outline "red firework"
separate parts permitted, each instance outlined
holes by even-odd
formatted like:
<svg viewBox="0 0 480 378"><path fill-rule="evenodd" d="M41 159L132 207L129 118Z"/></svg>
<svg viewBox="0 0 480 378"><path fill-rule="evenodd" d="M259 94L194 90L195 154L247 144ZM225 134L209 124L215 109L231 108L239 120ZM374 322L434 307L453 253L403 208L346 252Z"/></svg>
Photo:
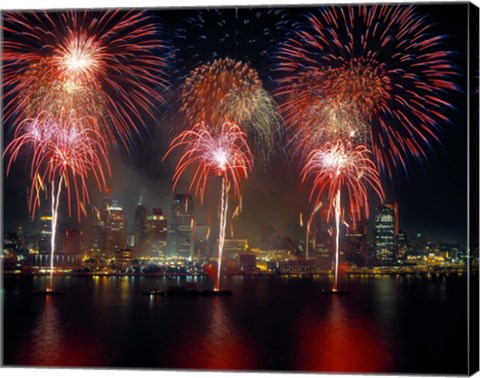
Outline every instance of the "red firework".
<svg viewBox="0 0 480 378"><path fill-rule="evenodd" d="M323 147L312 152L302 172L304 182L308 176L313 176L313 185L310 196L310 201L314 200L315 205L307 227L307 247L308 245L308 234L314 214L322 207L322 197L327 197L327 222L329 220L333 209L335 216L335 275L333 287L335 293L338 289L340 226L340 222L342 210L342 191L349 205L351 217L355 226L356 219L362 215L356 210L364 208L367 220L369 215L368 200L368 187L372 187L382 201L384 196L377 169L370 157L371 153L365 146L359 145L352 149L351 143L344 144L340 139L333 143L327 142Z"/></svg>
<svg viewBox="0 0 480 378"><path fill-rule="evenodd" d="M158 32L147 13L131 10L127 11L113 10L93 12L86 10L78 11L26 13L14 12L5 13L3 29L4 33L3 58L5 95L7 100L5 104L5 117L16 122L24 118L35 118L42 110L57 116L63 111L74 111L80 117L88 115L96 117L99 125L107 136L116 135L123 144L127 145L132 131L138 131L137 123L142 124L142 112L153 116L152 110L162 99L158 89L166 86L164 69L166 64L161 52L164 46L158 39Z"/></svg>
<svg viewBox="0 0 480 378"><path fill-rule="evenodd" d="M238 125L227 121L222 123L221 128L212 128L201 122L197 124L190 130L186 130L173 140L170 148L167 152L166 157L173 149L183 146L185 150L178 163L173 178L175 187L187 168L196 166L190 185L190 190L194 189L195 192L200 198L203 203L208 177L212 174L222 177L222 187L220 201L220 224L218 250L218 260L217 279L214 285L215 290L220 290L220 280L222 269L223 247L225 238L228 209L228 192L232 183L234 196L241 198L240 189L240 182L247 177L253 166L252 154L246 140L246 135Z"/></svg>
<svg viewBox="0 0 480 378"><path fill-rule="evenodd" d="M95 118L91 117L76 118L74 114L63 114L59 117L52 117L49 113L42 112L34 119L26 119L16 128L14 138L4 151L4 156L11 155L6 170L7 176L12 165L22 151L32 151L30 174L32 178L30 205L34 214L36 209L39 205L39 191L46 189L44 183L52 183L52 188L57 187L58 195L63 186L66 189L69 213L71 213L73 200L75 200L78 218L85 213L85 205L89 202L88 179L92 176L100 189L106 188L105 171L110 174L107 152L107 147L102 135L98 131ZM52 201L55 194L51 193Z"/></svg>
<svg viewBox="0 0 480 378"><path fill-rule="evenodd" d="M383 201L384 196L382 187L375 164L371 158L371 153L363 144L353 147L351 143L345 143L339 139L335 143L327 142L320 148L312 151L307 162L302 171L302 180L306 181L308 177L313 177L313 184L309 199L317 210L322 204L322 199L326 199L329 209L326 217L330 218L332 206L338 193L343 193L348 203L351 216L355 223L361 215L357 210L363 208L367 219L369 215L368 198L368 187L372 188Z"/></svg>
<svg viewBox="0 0 480 378"><path fill-rule="evenodd" d="M392 168L400 165L405 168L407 156L425 157L425 150L431 140L438 140L438 122L448 122L444 109L451 106L444 98L445 92L458 89L453 79L457 74L450 60L451 52L442 49L442 36L434 36L425 18L417 15L411 6L372 5L368 6L326 7L309 16L307 25L292 36L282 47L280 55L280 71L285 75L280 81L282 86L278 94L286 99L281 108L288 123L304 130L299 132L300 143L304 142L319 129L323 129L325 113L319 116L319 122L312 121L312 115L319 109L347 109L356 118L361 117L366 121L361 130L365 142L372 142L372 149L380 168L386 168L391 175ZM340 130L350 131L348 124L337 124L333 127Z"/></svg>
<svg viewBox="0 0 480 378"><path fill-rule="evenodd" d="M174 188L187 168L195 166L193 177L190 184L190 190L194 190L203 202L208 177L212 174L223 177L233 186L235 196L240 198L240 182L247 177L253 166L252 154L246 140L246 135L238 125L227 121L223 123L220 128L212 128L202 122L198 123L191 129L182 132L173 140L166 156L175 149L183 146L185 151L178 163L174 175Z"/></svg>
<svg viewBox="0 0 480 378"><path fill-rule="evenodd" d="M245 130L255 151L255 155L268 159L269 155L273 148L273 143L276 130L280 122L277 112L277 105L270 95L264 88L256 70L250 67L247 63L226 58L227 59L217 59L194 69L187 77L182 89L181 104L180 109L191 123L202 121L211 125L220 125L226 119L239 125Z"/></svg>

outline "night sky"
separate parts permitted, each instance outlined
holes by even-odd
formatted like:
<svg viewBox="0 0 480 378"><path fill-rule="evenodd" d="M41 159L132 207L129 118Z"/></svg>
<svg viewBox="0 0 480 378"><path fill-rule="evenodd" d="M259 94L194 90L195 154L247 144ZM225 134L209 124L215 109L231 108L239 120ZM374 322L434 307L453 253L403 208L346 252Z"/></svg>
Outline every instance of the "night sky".
<svg viewBox="0 0 480 378"><path fill-rule="evenodd" d="M197 30L188 28L198 11L189 9L184 10L152 11L160 26L159 36L167 41L166 53L170 56L170 87L164 94L169 104L159 104L155 121L147 118L141 134L133 137L130 155L123 150L111 151L112 176L109 181L110 197L118 200L127 212L129 229L133 230L133 218L137 200L141 195L146 208L161 207L168 216L172 197L171 178L178 156L173 154L163 163L162 158L171 140L185 125L183 119L177 116L181 83L190 70L217 57L229 57L248 61L253 68L257 69L266 89L271 91L275 89L275 80L278 76L275 57L279 47L292 30L305 22L304 16L313 9L306 8L289 8L255 18L258 9L242 9L237 12L233 9L211 10L202 13L208 25ZM451 242L465 242L467 222L467 56L467 4L441 4L437 5L423 5L416 7L417 12L428 17L435 33L444 35L444 49L457 52L453 59L460 73L456 79L463 92L447 94L446 99L456 107L446 112L452 124L441 124L440 144L433 142L428 154L428 162L410 161L407 172L399 169L393 178L381 175L388 203L395 200L399 202L400 228L408 234L423 233L431 240ZM309 188L301 185L298 166L281 148L286 139L278 138L278 147L269 163L257 162L251 175L242 185L243 199L243 212L234 225L235 237L247 237L254 242L259 240L261 226L270 225L278 229L282 235L302 240L305 232L299 225L299 212L308 213L307 196ZM21 223L28 230L36 230L36 222L28 222L27 189L30 184L28 176L28 160L19 158L8 178L4 178L4 230L15 230ZM204 205L195 197L195 212L198 224L206 224L208 216L216 219L221 179L212 176ZM104 197L92 184L91 204L98 206ZM4 133L4 143L9 143L12 135L12 126L7 124ZM76 214L69 220L64 208L62 214L63 221L76 226ZM179 185L176 192L187 192L188 185L184 178ZM370 207L372 214L378 201L371 195ZM203 34L208 38L197 38ZM81 221L88 224L89 219Z"/></svg>

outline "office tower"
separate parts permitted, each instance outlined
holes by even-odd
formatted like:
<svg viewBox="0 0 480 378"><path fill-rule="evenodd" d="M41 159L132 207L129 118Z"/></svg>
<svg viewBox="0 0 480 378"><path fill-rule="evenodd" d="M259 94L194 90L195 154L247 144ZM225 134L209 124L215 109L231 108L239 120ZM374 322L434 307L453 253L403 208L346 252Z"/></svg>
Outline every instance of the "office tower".
<svg viewBox="0 0 480 378"><path fill-rule="evenodd" d="M131 249L126 248L124 249L120 249L115 251L114 255L116 268L121 271L123 271L131 266L132 264L133 257L133 253Z"/></svg>
<svg viewBox="0 0 480 378"><path fill-rule="evenodd" d="M412 255L420 256L421 255L425 255L426 253L427 242L425 237L422 233L418 233L414 235L413 236L409 241L409 249Z"/></svg>
<svg viewBox="0 0 480 378"><path fill-rule="evenodd" d="M104 233L105 230L103 221L99 220L93 224L88 226L85 232L85 236L84 240L85 248L87 255L92 258L102 257L103 250L105 238Z"/></svg>
<svg viewBox="0 0 480 378"><path fill-rule="evenodd" d="M375 229L374 233L375 247L375 258L380 261L391 262L395 261L397 257L397 251L396 242L398 231L398 207L397 202L393 204L385 204L377 206L375 220Z"/></svg>
<svg viewBox="0 0 480 378"><path fill-rule="evenodd" d="M352 222L351 227L348 227L345 236L345 244L344 248L346 257L349 262L357 265L361 265L368 261L368 248L367 243L368 229L367 225L365 221L360 221L353 224Z"/></svg>
<svg viewBox="0 0 480 378"><path fill-rule="evenodd" d="M140 254L143 254L144 250L145 236L145 225L147 214L147 209L143 206L142 201L142 197L140 197L135 213L135 246Z"/></svg>
<svg viewBox="0 0 480 378"><path fill-rule="evenodd" d="M52 216L40 216L40 231L38 243L38 248L39 254L47 254L51 252L51 247L52 225Z"/></svg>
<svg viewBox="0 0 480 378"><path fill-rule="evenodd" d="M209 238L210 236L209 226L205 225L201 225L197 224L194 231L194 258L199 259L211 257L210 252L211 248L209 248L210 242Z"/></svg>
<svg viewBox="0 0 480 378"><path fill-rule="evenodd" d="M407 235L401 231L398 232L396 241L397 243L397 255L398 259L405 259L407 255L408 249L408 244Z"/></svg>
<svg viewBox="0 0 480 378"><path fill-rule="evenodd" d="M105 218L106 220L104 230L105 241L104 242L104 250L107 258L110 258L114 256L115 251L126 248L127 228L127 223L124 210L120 207L116 201L112 201L112 205L108 207L105 213Z"/></svg>
<svg viewBox="0 0 480 378"><path fill-rule="evenodd" d="M172 234L170 240L171 246L170 244L169 252L170 256L175 256L180 258L191 259L193 252L193 243L192 234L194 209L193 206L193 201L191 196L186 194L175 194L172 202L171 213L171 230Z"/></svg>
<svg viewBox="0 0 480 378"><path fill-rule="evenodd" d="M143 253L151 257L162 257L166 255L168 225L167 227L167 216L163 215L162 209L154 208L152 215L146 215L144 223L144 233Z"/></svg>
<svg viewBox="0 0 480 378"><path fill-rule="evenodd" d="M313 248L309 248L309 258L316 258L318 263L319 267L326 269L331 269L333 266L333 238L331 222L327 222L327 209L325 206L317 213L314 219L311 236L313 236Z"/></svg>
<svg viewBox="0 0 480 378"><path fill-rule="evenodd" d="M224 239L223 252L222 254L224 259L234 259L247 252L248 248L248 239ZM218 245L219 241L217 240L216 252L218 252Z"/></svg>

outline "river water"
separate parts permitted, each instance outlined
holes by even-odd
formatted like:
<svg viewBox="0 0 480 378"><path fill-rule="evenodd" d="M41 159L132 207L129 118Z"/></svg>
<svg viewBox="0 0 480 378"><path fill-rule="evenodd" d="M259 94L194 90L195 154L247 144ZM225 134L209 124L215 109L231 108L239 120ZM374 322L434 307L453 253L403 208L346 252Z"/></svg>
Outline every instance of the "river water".
<svg viewBox="0 0 480 378"><path fill-rule="evenodd" d="M64 296L46 297L31 296L31 291L45 288L47 277L5 277L2 291L4 327L3 337L4 365L11 366L124 367L137 368L263 371L376 373L467 374L467 282L466 275L410 276L344 277L339 285L351 294L336 296L321 295L320 290L332 286L329 277L225 277L222 288L233 290L233 297L194 297L188 298L148 297L141 294L155 287L163 289L195 282L199 289L212 287L207 278L127 277L55 277L55 289L66 291Z"/></svg>

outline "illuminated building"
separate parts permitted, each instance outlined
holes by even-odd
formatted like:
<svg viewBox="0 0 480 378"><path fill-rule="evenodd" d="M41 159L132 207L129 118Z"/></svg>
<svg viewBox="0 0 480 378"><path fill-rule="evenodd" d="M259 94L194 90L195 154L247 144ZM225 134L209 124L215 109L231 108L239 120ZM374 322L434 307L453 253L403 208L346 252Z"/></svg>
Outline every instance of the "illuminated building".
<svg viewBox="0 0 480 378"><path fill-rule="evenodd" d="M417 233L410 239L409 244L409 254L416 256L426 255L427 251L427 243L424 235L420 233Z"/></svg>
<svg viewBox="0 0 480 378"><path fill-rule="evenodd" d="M147 211L142 203L142 197L140 197L135 213L135 247L143 254L145 239L145 226Z"/></svg>
<svg viewBox="0 0 480 378"><path fill-rule="evenodd" d="M122 249L115 251L115 264L118 270L124 270L126 269L132 265L133 255L132 250L130 249L124 248L126 249Z"/></svg>
<svg viewBox="0 0 480 378"><path fill-rule="evenodd" d="M398 232L398 207L397 202L393 204L385 204L377 206L375 218L375 229L374 233L375 247L375 256L377 260L387 262L393 262L397 257L396 241Z"/></svg>
<svg viewBox="0 0 480 378"><path fill-rule="evenodd" d="M407 255L408 250L408 246L407 235L400 231L399 232L396 239L397 245L397 258L400 259L405 259Z"/></svg>
<svg viewBox="0 0 480 378"><path fill-rule="evenodd" d="M200 225L196 224L194 232L194 258L197 259L211 257L211 253L213 256L213 248L209 248L210 241L209 238L209 227L205 225Z"/></svg>
<svg viewBox="0 0 480 378"><path fill-rule="evenodd" d="M40 254L49 254L51 251L51 247L52 225L52 216L40 216L40 230L38 244L38 250Z"/></svg>
<svg viewBox="0 0 480 378"><path fill-rule="evenodd" d="M231 259L236 258L241 255L245 253L248 249L248 239L225 239L223 249L223 259ZM217 239L216 251L218 251L218 241Z"/></svg>
<svg viewBox="0 0 480 378"><path fill-rule="evenodd" d="M145 216L143 233L144 237L143 248L143 253L148 256L155 257L165 256L167 244L167 216L163 215L162 209L153 209L153 214Z"/></svg>
<svg viewBox="0 0 480 378"><path fill-rule="evenodd" d="M82 263L82 256L79 254L68 254L58 253L53 256L53 264L55 270L59 270L70 268L79 268ZM29 256L30 260L29 265L34 269L50 269L51 254L33 254Z"/></svg>
<svg viewBox="0 0 480 378"><path fill-rule="evenodd" d="M331 231L331 226L327 220L327 207L320 209L316 216L313 230L313 251L309 253L308 258L316 258L318 265L323 268L327 269L331 269L333 265L333 237Z"/></svg>
<svg viewBox="0 0 480 378"><path fill-rule="evenodd" d="M85 247L88 257L99 257L102 255L103 247L105 239L104 232L104 225L103 221L98 220L95 224L88 226L85 236Z"/></svg>
<svg viewBox="0 0 480 378"><path fill-rule="evenodd" d="M317 265L316 260L310 259L308 260L303 260L281 261L271 261L267 262L267 270L272 271L279 273L314 273L317 269Z"/></svg>
<svg viewBox="0 0 480 378"><path fill-rule="evenodd" d="M108 207L104 212L106 221L104 228L104 250L107 258L112 257L117 250L126 248L127 228L127 223L124 210L119 206L116 201L113 201L111 206Z"/></svg>
<svg viewBox="0 0 480 378"><path fill-rule="evenodd" d="M193 242L192 238L194 210L192 196L185 194L175 194L172 202L171 211L171 217L170 230L171 234L169 240L169 255L191 260L193 253Z"/></svg>
<svg viewBox="0 0 480 378"><path fill-rule="evenodd" d="M368 249L367 244L368 228L366 222L360 221L353 226L348 228L345 235L344 251L345 251L346 258L349 262L357 265L361 265L368 261Z"/></svg>

